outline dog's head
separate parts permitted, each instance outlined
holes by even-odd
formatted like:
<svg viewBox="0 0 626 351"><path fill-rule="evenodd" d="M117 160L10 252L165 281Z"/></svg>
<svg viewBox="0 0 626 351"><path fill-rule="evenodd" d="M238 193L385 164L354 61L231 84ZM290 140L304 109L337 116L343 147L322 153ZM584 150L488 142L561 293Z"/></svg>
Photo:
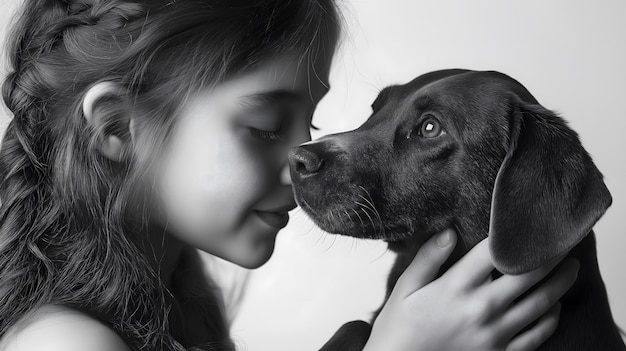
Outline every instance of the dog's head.
<svg viewBox="0 0 626 351"><path fill-rule="evenodd" d="M583 238L610 205L612 200L601 175L576 135L559 116L539 105L533 96L517 81L501 73L458 70L445 70L425 74L405 85L388 87L382 91L372 106L374 112L363 125L354 131L328 136L293 149L289 157L296 201L324 231L363 238L384 239L397 249L408 243L420 244L445 227L454 227L459 231L461 248L467 250L490 233L493 262L501 272L515 274L528 271L548 263L568 251Z"/></svg>

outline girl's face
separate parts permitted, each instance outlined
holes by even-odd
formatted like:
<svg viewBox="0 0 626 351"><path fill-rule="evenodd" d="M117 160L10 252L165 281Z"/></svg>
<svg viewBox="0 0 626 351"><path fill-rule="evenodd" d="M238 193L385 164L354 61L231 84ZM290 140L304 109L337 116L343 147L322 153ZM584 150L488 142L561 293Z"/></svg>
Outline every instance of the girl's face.
<svg viewBox="0 0 626 351"><path fill-rule="evenodd" d="M157 179L157 190L165 216L160 220L170 234L185 243L247 268L255 268L266 262L272 254L277 232L286 225L289 218L287 212L295 207L287 163L287 153L290 148L310 139L310 123L315 106L328 90L329 60L311 68L307 63L291 56L284 56L268 61L251 71L232 78L210 90L202 91L188 100L176 122Z"/></svg>

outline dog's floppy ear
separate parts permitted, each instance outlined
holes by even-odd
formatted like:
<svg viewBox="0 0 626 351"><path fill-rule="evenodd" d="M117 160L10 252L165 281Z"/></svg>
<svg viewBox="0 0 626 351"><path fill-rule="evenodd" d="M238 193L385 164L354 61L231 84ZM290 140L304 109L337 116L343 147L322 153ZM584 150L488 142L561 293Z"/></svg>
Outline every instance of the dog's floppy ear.
<svg viewBox="0 0 626 351"><path fill-rule="evenodd" d="M611 204L612 199L601 174L581 144L577 134L566 125L565 121L552 112L536 104L529 104L516 97L510 112L510 140L509 149L496 178L491 207L490 233L491 251L495 266L499 271L509 274L521 274L549 263L571 249L585 237Z"/></svg>

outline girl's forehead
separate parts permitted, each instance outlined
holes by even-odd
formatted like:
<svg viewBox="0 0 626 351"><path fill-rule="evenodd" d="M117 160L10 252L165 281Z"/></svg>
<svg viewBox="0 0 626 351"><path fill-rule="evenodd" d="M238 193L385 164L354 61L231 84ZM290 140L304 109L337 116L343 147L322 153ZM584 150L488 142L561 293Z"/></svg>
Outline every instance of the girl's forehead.
<svg viewBox="0 0 626 351"><path fill-rule="evenodd" d="M233 77L235 79L244 77L269 81L281 82L287 84L296 84L309 83L307 84L321 83L327 86L331 60L333 58L320 57L313 60L306 56L290 55L283 55L269 58L250 70Z"/></svg>
<svg viewBox="0 0 626 351"><path fill-rule="evenodd" d="M216 87L217 89L229 94L242 95L252 95L258 92L277 91L276 96L285 95L284 92L292 92L295 94L301 94L319 100L329 89L328 77L330 68L330 61L317 61L314 65L294 55L285 55L269 59L258 65L252 70L234 76Z"/></svg>
<svg viewBox="0 0 626 351"><path fill-rule="evenodd" d="M282 102L296 102L316 105L329 90L328 77L329 67L323 64L313 65L292 56L282 56L267 60L253 69L246 72L242 72L207 90L199 91L195 99L192 99L187 107L195 105L205 106L209 105L231 109L238 106L250 108L268 106Z"/></svg>

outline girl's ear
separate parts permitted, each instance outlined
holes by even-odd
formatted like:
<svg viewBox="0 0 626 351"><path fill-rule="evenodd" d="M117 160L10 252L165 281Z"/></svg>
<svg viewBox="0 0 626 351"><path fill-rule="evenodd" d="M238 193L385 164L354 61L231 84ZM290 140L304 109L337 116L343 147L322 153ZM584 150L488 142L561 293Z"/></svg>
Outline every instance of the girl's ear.
<svg viewBox="0 0 626 351"><path fill-rule="evenodd" d="M89 127L95 132L96 142L96 147L102 155L111 160L119 163L125 159L125 152L132 142L133 136L133 122L127 102L127 91L122 85L108 81L97 83L90 88L84 96L82 105L83 115Z"/></svg>

